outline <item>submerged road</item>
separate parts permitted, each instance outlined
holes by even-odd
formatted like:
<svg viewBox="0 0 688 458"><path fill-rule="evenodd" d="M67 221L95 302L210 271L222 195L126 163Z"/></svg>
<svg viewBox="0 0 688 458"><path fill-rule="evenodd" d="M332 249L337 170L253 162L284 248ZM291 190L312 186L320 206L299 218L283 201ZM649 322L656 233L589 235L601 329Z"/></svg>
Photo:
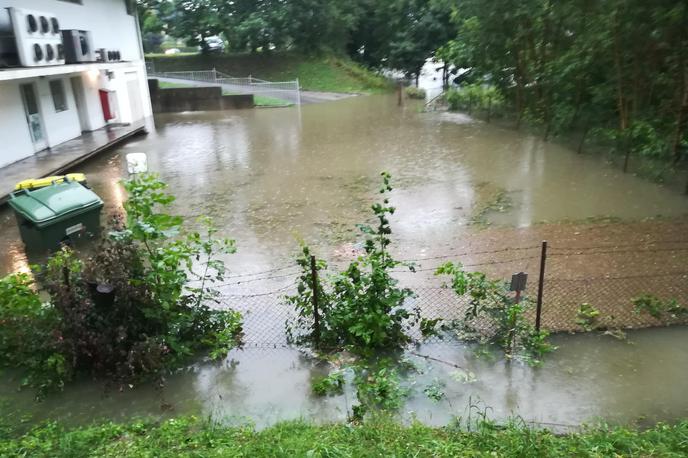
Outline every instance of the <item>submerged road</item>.
<svg viewBox="0 0 688 458"><path fill-rule="evenodd" d="M159 81L170 83L201 87L213 87L218 86L222 88L223 92L227 92L235 94L251 94L258 95L285 100L294 104L298 103L299 99L297 91L276 89L264 89L257 85L253 86L245 85L212 83L178 78L156 77ZM346 93L323 92L313 91L302 91L300 93L300 98L301 104L313 104L339 100L349 98L358 94Z"/></svg>

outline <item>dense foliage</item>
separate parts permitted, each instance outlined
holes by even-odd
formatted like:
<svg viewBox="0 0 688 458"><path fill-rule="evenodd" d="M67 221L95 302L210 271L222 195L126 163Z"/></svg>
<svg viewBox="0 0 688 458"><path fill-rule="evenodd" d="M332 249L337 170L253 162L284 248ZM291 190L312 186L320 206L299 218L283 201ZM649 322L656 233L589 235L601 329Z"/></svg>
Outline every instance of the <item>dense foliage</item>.
<svg viewBox="0 0 688 458"><path fill-rule="evenodd" d="M152 175L141 175L124 184L129 197L125 205L127 223L117 222L94 256L81 260L74 251L63 247L44 266L36 268L37 285L33 284L29 276L21 274L10 275L0 281L0 350L3 365L20 368L26 373L25 384L37 387L40 392L60 387L77 373L91 374L119 382L160 375L164 369L176 367L199 351L208 351L211 358L220 358L241 342L241 315L231 310L214 310L220 295L210 286L224 278L225 266L217 255L234 252L234 241L215 238L215 230L208 223L204 234L182 231L182 218L163 213L174 198L164 192L165 185ZM48 293L48 300L43 304L38 293L38 288Z"/></svg>
<svg viewBox="0 0 688 458"><path fill-rule="evenodd" d="M515 2L487 2L480 0L463 0L455 2L454 22L458 28L458 36L439 51L437 55L460 68L471 69L467 81L490 84L508 102L507 109L514 113L519 123L524 119L543 126L544 136L566 132L580 132L580 146L589 138L608 145L621 155L626 168L630 157L634 155L659 163L679 163L683 161L688 144L686 133L688 116L688 3L674 1L608 0L602 1L576 0L561 2L538 0Z"/></svg>
<svg viewBox="0 0 688 458"><path fill-rule="evenodd" d="M206 47L205 38L219 34L225 39L229 50L236 52L268 52L289 50L310 53L324 51L346 54L368 66L393 68L417 77L426 59L440 46L454 36L450 21L450 0L259 0L226 1L222 0L139 0L139 11L147 52L159 51L165 33L185 40L189 43Z"/></svg>
<svg viewBox="0 0 688 458"><path fill-rule="evenodd" d="M534 305L526 298L516 301L509 290L508 285L500 281L490 280L482 272L466 272L459 263L447 263L437 269L436 274L449 276L451 287L459 297L468 297L469 303L464 318L446 326L457 331L463 340L495 345L503 350L507 358L521 357L530 363L539 363L543 355L555 349L547 341L548 333L544 331L536 331L526 315L526 311Z"/></svg>
<svg viewBox="0 0 688 458"><path fill-rule="evenodd" d="M359 229L366 237L363 254L349 264L348 268L327 278L317 277L317 281L313 282L310 249L305 246L297 262L302 268L296 295L286 298L298 311L298 321L288 324L289 335L298 342L311 344L320 350L328 351L345 349L362 356L369 357L383 351L392 351L400 349L412 340L405 330L419 320L419 311L405 308L405 301L414 294L408 289L398 287L398 281L392 277L391 270L403 264L393 259L388 250L392 231L388 219L395 209L389 205L389 199L385 196L381 202L372 206L378 226L360 225ZM389 173L382 173L383 183L379 193L384 195L392 190ZM311 325L314 314L314 294L318 300L319 323ZM326 264L319 260L314 263L317 271L325 270Z"/></svg>
<svg viewBox="0 0 688 458"><path fill-rule="evenodd" d="M433 428L416 423L404 426L384 418L358 425L337 424L320 426L299 422L283 423L258 431L250 427L226 427L208 423L191 417L181 417L158 423L139 421L123 424L108 423L68 430L57 424L49 424L37 428L22 436L0 441L0 456L60 457L105 456L135 456L176 457L180 456L227 457L265 456L362 457L384 456L407 457L467 456L542 457L660 456L665 457L680 457L688 455L688 422L682 422L674 426L660 424L646 431L623 428L590 428L578 433L560 435L544 430L532 430L518 421L502 426L482 421L469 432L457 427Z"/></svg>

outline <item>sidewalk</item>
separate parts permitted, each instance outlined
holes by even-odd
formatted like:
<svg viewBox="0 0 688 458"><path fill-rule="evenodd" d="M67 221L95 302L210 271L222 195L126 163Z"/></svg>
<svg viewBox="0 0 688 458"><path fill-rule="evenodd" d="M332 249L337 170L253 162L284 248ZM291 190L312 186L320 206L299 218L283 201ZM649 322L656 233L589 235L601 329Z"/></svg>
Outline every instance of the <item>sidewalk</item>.
<svg viewBox="0 0 688 458"><path fill-rule="evenodd" d="M0 205L4 205L7 201L10 193L14 190L15 184L25 179L40 178L53 175L62 174L70 169L105 150L117 145L138 134L146 133L146 120L123 126L109 126L92 132L88 132L76 138L41 152L0 169Z"/></svg>

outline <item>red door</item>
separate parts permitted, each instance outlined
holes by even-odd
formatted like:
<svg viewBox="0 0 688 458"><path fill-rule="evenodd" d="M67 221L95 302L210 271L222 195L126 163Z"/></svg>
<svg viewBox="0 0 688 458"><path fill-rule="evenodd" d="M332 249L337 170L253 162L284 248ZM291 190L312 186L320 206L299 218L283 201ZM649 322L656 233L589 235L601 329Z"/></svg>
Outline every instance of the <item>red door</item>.
<svg viewBox="0 0 688 458"><path fill-rule="evenodd" d="M110 102L110 91L100 89L99 92L102 109L104 118L106 122L114 118Z"/></svg>

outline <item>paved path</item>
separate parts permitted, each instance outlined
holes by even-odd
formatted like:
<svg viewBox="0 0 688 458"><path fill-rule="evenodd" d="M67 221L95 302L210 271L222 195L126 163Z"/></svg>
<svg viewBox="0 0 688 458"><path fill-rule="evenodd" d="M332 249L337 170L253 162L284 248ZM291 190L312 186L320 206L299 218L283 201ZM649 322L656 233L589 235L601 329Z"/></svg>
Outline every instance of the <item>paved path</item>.
<svg viewBox="0 0 688 458"><path fill-rule="evenodd" d="M78 137L14 163L0 169L0 206L5 204L16 183L23 180L61 174L93 156L124 141L132 136L146 132L146 125L145 120L131 125L115 126L110 126L86 133Z"/></svg>
<svg viewBox="0 0 688 458"><path fill-rule="evenodd" d="M246 94L263 95L269 97L282 99L294 103L298 103L298 97L295 91L280 91L271 89L264 91L256 91L255 87L245 85L225 84L218 84L177 78L159 77L151 75L150 78L155 78L162 82L177 84L183 84L200 87L217 86L222 87L223 91L236 94ZM355 96L358 94L309 91L301 91L301 104L309 104L320 103L339 100Z"/></svg>

